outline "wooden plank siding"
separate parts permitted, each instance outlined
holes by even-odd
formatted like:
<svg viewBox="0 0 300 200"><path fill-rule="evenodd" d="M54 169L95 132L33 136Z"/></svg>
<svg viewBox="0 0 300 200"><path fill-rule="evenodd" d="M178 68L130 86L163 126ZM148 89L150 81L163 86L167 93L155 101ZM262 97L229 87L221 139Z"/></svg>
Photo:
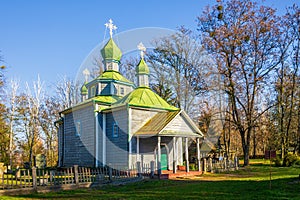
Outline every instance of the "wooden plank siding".
<svg viewBox="0 0 300 200"><path fill-rule="evenodd" d="M129 148L128 139L128 113L126 107L125 109L113 111L109 113L106 114L106 164L116 165L121 166L127 167L128 165L128 152ZM117 124L119 128L119 133L117 137L114 137L113 132L114 123L115 124Z"/></svg>
<svg viewBox="0 0 300 200"><path fill-rule="evenodd" d="M143 109L136 109L132 108L132 117L131 133L134 134L136 132L148 122L152 117L158 113L158 111L149 110Z"/></svg>
<svg viewBox="0 0 300 200"><path fill-rule="evenodd" d="M71 113L66 114L64 118L64 137L65 135L64 142L65 142L64 146L65 150L64 151L64 155L63 166L67 166L66 167L75 165L84 166L94 166L95 144L95 123L94 106L90 105L81 109L76 110ZM80 122L81 129L80 131L80 135L77 135L75 125L76 122Z"/></svg>
<svg viewBox="0 0 300 200"><path fill-rule="evenodd" d="M189 124L184 118L181 114L172 120L164 129L164 130L161 135L171 133L179 134L181 133L183 137L185 134L189 135L194 133L194 132L193 128L189 126Z"/></svg>
<svg viewBox="0 0 300 200"><path fill-rule="evenodd" d="M103 115L100 113L98 113L98 121L96 122L98 127L98 133L95 134L98 134L98 143L97 141L98 147L98 166L105 166L102 164L103 158L103 134L102 136L103 132Z"/></svg>

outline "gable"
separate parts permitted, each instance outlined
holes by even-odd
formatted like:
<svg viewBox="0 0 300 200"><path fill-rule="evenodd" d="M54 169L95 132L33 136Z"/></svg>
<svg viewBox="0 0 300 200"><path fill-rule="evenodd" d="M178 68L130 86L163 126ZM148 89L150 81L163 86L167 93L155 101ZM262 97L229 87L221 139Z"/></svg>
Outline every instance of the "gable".
<svg viewBox="0 0 300 200"><path fill-rule="evenodd" d="M174 111L172 112L160 112L158 113L145 123L136 133L138 135L156 135L160 133L166 126L166 125L170 123L170 121L181 111Z"/></svg>
<svg viewBox="0 0 300 200"><path fill-rule="evenodd" d="M186 119L182 113L181 113L175 117L161 132L159 135L178 136L193 136L197 137L201 136L197 129L196 131L195 129L190 122Z"/></svg>
<svg viewBox="0 0 300 200"><path fill-rule="evenodd" d="M162 112L158 113L146 122L140 129L135 132L132 132L136 135L141 136L151 136L155 135L168 136L193 137L203 137L203 134L201 132L190 119L185 113L184 111L171 111L169 112Z"/></svg>

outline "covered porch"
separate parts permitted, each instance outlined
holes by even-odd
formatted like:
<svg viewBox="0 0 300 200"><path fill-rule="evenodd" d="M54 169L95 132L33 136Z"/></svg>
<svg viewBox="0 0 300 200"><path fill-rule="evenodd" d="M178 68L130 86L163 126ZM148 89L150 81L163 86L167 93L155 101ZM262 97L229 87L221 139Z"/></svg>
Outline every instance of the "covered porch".
<svg viewBox="0 0 300 200"><path fill-rule="evenodd" d="M148 163L154 163L155 171L158 176L170 176L170 174L183 174L190 173L190 154L189 147L193 142L196 143L196 155L194 155L194 164L197 168L198 174L201 170L200 144L203 135L190 119L184 111L178 111L174 112L163 112L157 114L151 119L132 136L136 139L135 146L136 152L135 161L142 166Z"/></svg>
<svg viewBox="0 0 300 200"><path fill-rule="evenodd" d="M190 167L192 164L192 171L201 171L201 166L200 141L201 137L194 138L175 136L155 136L148 138L137 136L136 139L136 163L140 163L139 165L142 167L147 167L154 166L155 173L158 175L167 174L174 173L172 174L190 172ZM196 157L190 166L190 154L189 147L191 143L196 140Z"/></svg>

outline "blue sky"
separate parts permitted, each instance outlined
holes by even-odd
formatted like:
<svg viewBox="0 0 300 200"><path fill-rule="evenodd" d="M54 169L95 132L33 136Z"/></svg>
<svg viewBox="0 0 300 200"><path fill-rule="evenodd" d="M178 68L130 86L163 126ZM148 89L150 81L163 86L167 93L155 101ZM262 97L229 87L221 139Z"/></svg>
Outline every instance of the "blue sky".
<svg viewBox="0 0 300 200"><path fill-rule="evenodd" d="M179 25L184 25L192 29L196 29L196 17L200 15L204 7L209 4L214 4L216 1L202 0L153 0L149 1L133 0L129 1L72 0L43 0L0 0L0 7L1 14L0 23L0 48L1 54L4 60L0 65L6 65L7 69L5 75L7 79L13 78L17 78L21 80L21 84L26 81L30 82L37 79L37 73L44 80L47 86L55 83L58 79L58 75L66 75L71 78L75 77L78 69L90 51L103 41L105 30L104 24L111 18L118 27L117 33L137 28L150 27L158 27L176 30ZM268 0L264 3L274 7L281 13L285 11L285 7L297 2L300 0L287 0L283 1L279 0L274 1Z"/></svg>

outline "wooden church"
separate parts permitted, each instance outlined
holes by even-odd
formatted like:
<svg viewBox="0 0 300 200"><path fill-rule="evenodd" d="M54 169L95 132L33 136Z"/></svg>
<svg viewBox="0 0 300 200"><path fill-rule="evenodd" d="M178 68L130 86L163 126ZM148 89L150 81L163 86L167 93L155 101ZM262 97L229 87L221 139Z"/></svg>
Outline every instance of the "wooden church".
<svg viewBox="0 0 300 200"><path fill-rule="evenodd" d="M120 74L119 68L122 52L112 38L112 30L116 28L111 20L106 25L110 30L110 38L101 51L104 65L104 72L96 78L89 82L85 82L81 89L82 102L61 112L61 117L58 121L59 129L58 135L59 141L59 157L58 166L65 167L76 165L94 167L100 167L110 164L129 168L134 165L138 161L144 164L154 161L158 169L162 169L175 170L176 165L182 165L184 160L188 163L189 154L188 145L190 141L197 141L197 156L200 161L199 140L203 138L203 134L184 111L169 104L149 88L149 69L143 57L145 49L141 48L141 56L140 61L136 67L137 86Z"/></svg>

